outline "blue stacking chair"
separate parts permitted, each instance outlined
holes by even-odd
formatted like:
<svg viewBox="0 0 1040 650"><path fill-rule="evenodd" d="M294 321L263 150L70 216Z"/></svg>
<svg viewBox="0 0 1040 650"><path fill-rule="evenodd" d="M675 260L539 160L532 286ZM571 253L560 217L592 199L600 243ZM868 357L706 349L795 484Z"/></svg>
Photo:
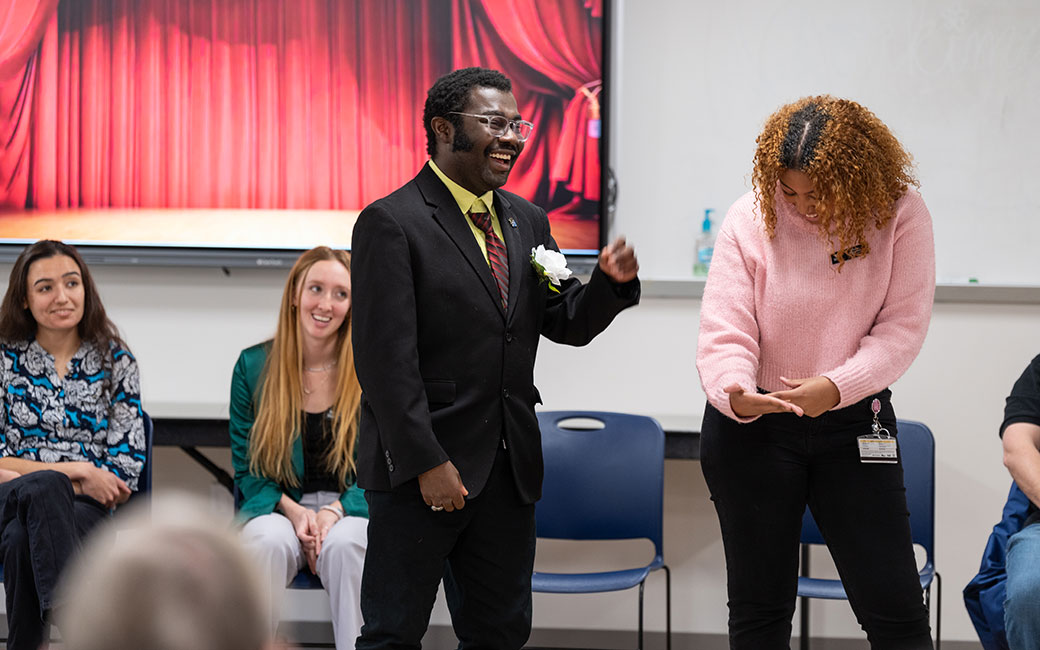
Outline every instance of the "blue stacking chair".
<svg viewBox="0 0 1040 650"><path fill-rule="evenodd" d="M925 550L925 562L919 573L926 604L931 611L931 587L934 579L937 587L936 612L936 650L941 649L941 578L935 567L935 468L933 435L927 426L919 422L899 419L897 423L897 436L904 472L904 480L913 542ZM821 545L825 542L808 507L804 513L801 537L801 575L798 579L798 595L801 599L800 647L804 650L809 648L809 598L847 600L847 595L841 581L836 579L821 579L808 577L809 551L810 545Z"/></svg>
<svg viewBox="0 0 1040 650"><path fill-rule="evenodd" d="M536 505L537 535L541 538L587 540L649 539L654 544L654 556L648 564L634 568L593 573L557 573L535 572L532 581L532 591L548 593L598 593L639 587L639 648L643 649L644 593L645 580L651 571L663 568L666 578L666 606L667 648L671 648L671 595L670 572L663 560L663 500L664 432L653 418L619 413L576 411L556 411L538 413L542 439L545 470L542 499ZM571 428L565 421L577 419L599 422L603 428Z"/></svg>
<svg viewBox="0 0 1040 650"><path fill-rule="evenodd" d="M288 588L299 589L323 589L323 585L319 577L310 571L309 567L305 566L297 575L290 584Z"/></svg>
<svg viewBox="0 0 1040 650"><path fill-rule="evenodd" d="M146 455L145 462L138 480L138 490L134 494L134 499L141 498L141 495L150 495L152 488L153 460L153 423L147 412L142 411L144 429L146 444Z"/></svg>
<svg viewBox="0 0 1040 650"><path fill-rule="evenodd" d="M323 585L319 577L314 573L310 571L309 567L304 566L297 574L288 586L291 589L318 590L323 589ZM242 501L242 495L236 483L233 488L234 507L237 513ZM334 644L318 642L308 643L306 647L315 647L330 648L335 647Z"/></svg>

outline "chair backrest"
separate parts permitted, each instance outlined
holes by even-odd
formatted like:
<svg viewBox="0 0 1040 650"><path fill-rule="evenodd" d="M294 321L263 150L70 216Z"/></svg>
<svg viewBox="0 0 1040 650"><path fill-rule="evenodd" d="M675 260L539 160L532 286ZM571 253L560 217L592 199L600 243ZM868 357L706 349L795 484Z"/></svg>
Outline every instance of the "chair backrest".
<svg viewBox="0 0 1040 650"><path fill-rule="evenodd" d="M147 412L142 411L144 431L146 443L146 456L144 465L138 481L138 492L143 493L150 493L152 488L152 472L154 463L153 452L153 423Z"/></svg>
<svg viewBox="0 0 1040 650"><path fill-rule="evenodd" d="M899 419L897 423L897 438L904 471L904 481L913 542L925 549L929 563L934 561L934 525L935 517L934 498L935 480L934 439L929 428L921 422ZM801 542L809 544L823 544L824 540L808 508L803 515Z"/></svg>
<svg viewBox="0 0 1040 650"><path fill-rule="evenodd" d="M146 447L144 464L139 475L137 489L130 497L130 502L135 503L139 500L145 503L149 503L152 486L152 469L154 464L153 451L153 424L149 415L142 410L143 427Z"/></svg>
<svg viewBox="0 0 1040 650"><path fill-rule="evenodd" d="M548 411L537 414L541 431L545 471L542 497L536 507L537 533L539 537L578 540L647 538L653 542L658 558L662 557L664 433L657 421L650 417L616 413L588 411ZM576 418L602 423L601 429L561 427Z"/></svg>

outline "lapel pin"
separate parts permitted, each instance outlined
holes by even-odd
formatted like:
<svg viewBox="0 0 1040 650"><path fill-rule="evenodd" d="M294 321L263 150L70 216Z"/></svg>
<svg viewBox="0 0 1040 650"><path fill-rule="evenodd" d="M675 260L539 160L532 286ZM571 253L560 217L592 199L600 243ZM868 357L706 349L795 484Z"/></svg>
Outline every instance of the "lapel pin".
<svg viewBox="0 0 1040 650"><path fill-rule="evenodd" d="M508 221L512 228L514 228L514 229L518 227L516 222L514 218L510 217Z"/></svg>

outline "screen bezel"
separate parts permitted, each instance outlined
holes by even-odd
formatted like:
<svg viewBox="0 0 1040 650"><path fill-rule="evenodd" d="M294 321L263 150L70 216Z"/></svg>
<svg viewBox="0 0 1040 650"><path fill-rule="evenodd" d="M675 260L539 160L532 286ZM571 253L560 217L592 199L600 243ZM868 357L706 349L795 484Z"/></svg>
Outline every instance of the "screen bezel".
<svg viewBox="0 0 1040 650"><path fill-rule="evenodd" d="M65 243L74 244L89 265L229 268L290 268L305 248L272 249L268 248L242 247L163 245L159 246L130 243L123 244L99 243L67 239ZM613 26L613 9L611 0L603 0L601 65L603 82L600 97L600 206L598 241L600 250L606 245L608 232L616 204L616 184L609 163L611 140L611 90ZM576 273L587 274L595 264L599 250L563 249ZM12 264L24 249L36 239L0 239L0 263Z"/></svg>

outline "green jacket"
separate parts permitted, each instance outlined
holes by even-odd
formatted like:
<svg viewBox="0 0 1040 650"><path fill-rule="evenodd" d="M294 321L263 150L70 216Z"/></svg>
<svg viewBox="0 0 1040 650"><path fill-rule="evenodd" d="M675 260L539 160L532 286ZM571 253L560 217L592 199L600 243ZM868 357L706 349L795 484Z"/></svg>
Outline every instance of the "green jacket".
<svg viewBox="0 0 1040 650"><path fill-rule="evenodd" d="M235 484L239 491L241 499L238 515L240 521L247 521L255 517L273 512L283 493L298 502L303 495L299 487L282 486L272 480L249 472L249 440L259 402L263 371L270 347L269 341L242 350L234 369L231 385L229 422L232 462L235 473ZM345 513L350 516L368 517L368 507L362 489L354 484L354 477L349 477L350 484L339 498ZM301 436L297 436L293 443L292 466L298 478L303 479L303 448Z"/></svg>

